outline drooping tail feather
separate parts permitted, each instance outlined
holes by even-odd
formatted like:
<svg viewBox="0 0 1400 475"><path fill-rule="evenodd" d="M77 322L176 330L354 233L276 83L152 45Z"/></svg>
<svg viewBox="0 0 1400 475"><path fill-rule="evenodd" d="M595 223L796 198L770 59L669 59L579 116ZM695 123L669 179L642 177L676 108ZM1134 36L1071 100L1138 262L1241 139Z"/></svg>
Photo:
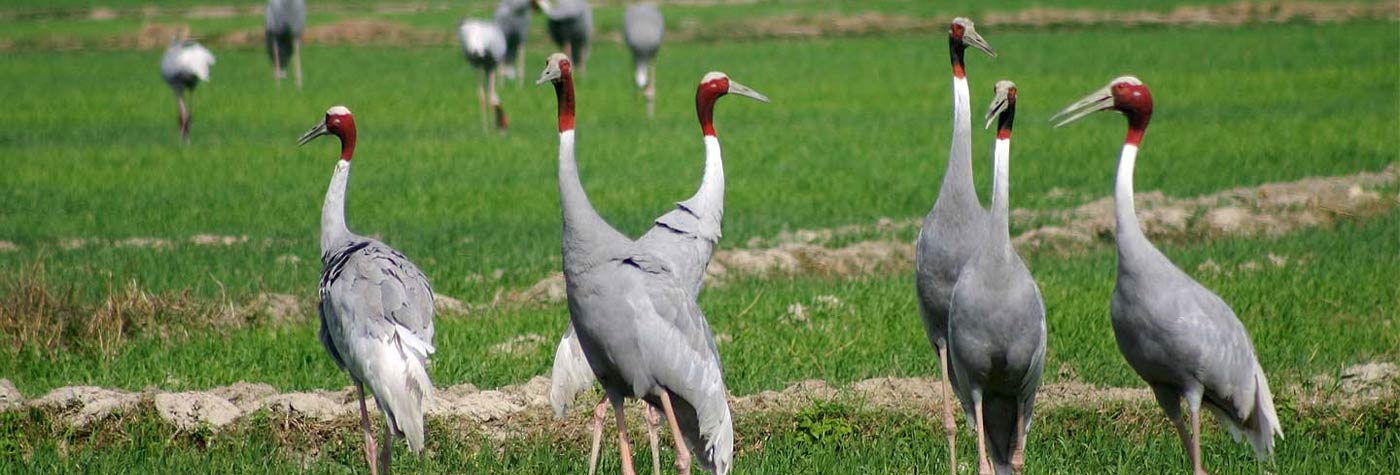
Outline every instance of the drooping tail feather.
<svg viewBox="0 0 1400 475"><path fill-rule="evenodd" d="M422 450L424 443L424 402L432 396L433 386L426 371L427 358L435 350L432 345L418 338L402 327L396 327L396 344L391 344L384 358L377 359L376 364L384 377L368 378L377 403L385 414L392 428L404 436L412 452L417 453Z"/></svg>
<svg viewBox="0 0 1400 475"><path fill-rule="evenodd" d="M677 421L688 449L695 455L695 461L705 470L720 475L727 475L732 465L734 439L732 418L727 402L723 397L701 402L702 413L689 401L673 393L671 398ZM648 402L660 409L660 403L652 397L647 397Z"/></svg>
<svg viewBox="0 0 1400 475"><path fill-rule="evenodd" d="M551 374L551 384L548 395L548 399L556 419L562 419L578 394L592 386L596 378L583 353L572 326L570 326L557 346Z"/></svg>
<svg viewBox="0 0 1400 475"><path fill-rule="evenodd" d="M1236 441L1248 440L1258 459L1267 461L1272 458L1273 453L1274 435L1282 439L1284 435L1273 402L1273 397L1263 370L1256 361L1254 365L1255 389L1254 387L1252 410L1241 419L1228 411L1223 411L1214 404L1205 404L1224 424L1229 432Z"/></svg>

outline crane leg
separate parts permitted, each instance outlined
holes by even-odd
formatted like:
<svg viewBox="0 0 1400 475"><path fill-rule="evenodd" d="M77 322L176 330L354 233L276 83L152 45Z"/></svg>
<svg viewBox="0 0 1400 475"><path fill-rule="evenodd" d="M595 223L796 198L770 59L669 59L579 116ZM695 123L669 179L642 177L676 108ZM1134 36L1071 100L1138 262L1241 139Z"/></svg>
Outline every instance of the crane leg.
<svg viewBox="0 0 1400 475"><path fill-rule="evenodd" d="M269 40L274 69L274 78L276 83L280 88L280 82L284 75L281 68L280 53L280 49L278 41L274 38Z"/></svg>
<svg viewBox="0 0 1400 475"><path fill-rule="evenodd" d="M583 44L573 48L577 55L576 61L577 65L577 72L581 75L585 72L587 55L587 44Z"/></svg>
<svg viewBox="0 0 1400 475"><path fill-rule="evenodd" d="M595 475L603 431L603 425L608 405L608 401L605 396L595 407L593 413L592 434L593 432L589 463L589 475Z"/></svg>
<svg viewBox="0 0 1400 475"><path fill-rule="evenodd" d="M379 464L380 470L380 475L389 475L391 470L391 461L393 442L393 432L390 420L386 412L384 432L382 439L383 443L380 447L380 459Z"/></svg>
<svg viewBox="0 0 1400 475"><path fill-rule="evenodd" d="M623 402L623 398L619 396L615 398L611 397L608 398L612 404L619 434L619 449L623 475L636 475L632 460L630 444L628 440Z"/></svg>
<svg viewBox="0 0 1400 475"><path fill-rule="evenodd" d="M656 79L654 63L648 66L648 78L647 85L644 91L644 95L646 100L647 114L648 118L654 118L655 86Z"/></svg>
<svg viewBox="0 0 1400 475"><path fill-rule="evenodd" d="M1025 413L1018 408L1017 412L1015 437L1014 441L1015 445L1012 454L1010 462L1013 475L1021 475L1024 470L1024 458L1025 430L1024 421Z"/></svg>
<svg viewBox="0 0 1400 475"><path fill-rule="evenodd" d="M300 38L293 40L292 47L292 63L295 79L296 86L298 90L302 90L302 73L300 49Z"/></svg>
<svg viewBox="0 0 1400 475"><path fill-rule="evenodd" d="M660 475L661 473L658 432L659 418L655 408L649 404L644 404L644 416L647 428L650 445L652 460L653 475Z"/></svg>
<svg viewBox="0 0 1400 475"><path fill-rule="evenodd" d="M1201 396L1198 392L1188 392L1187 396L1188 409L1190 413L1191 421L1191 442L1189 450L1192 461L1194 475L1208 475L1203 465L1200 448L1200 406Z"/></svg>
<svg viewBox="0 0 1400 475"><path fill-rule="evenodd" d="M517 87L519 88L523 87L525 72L525 46L522 41L517 50L516 63L516 71Z"/></svg>
<svg viewBox="0 0 1400 475"><path fill-rule="evenodd" d="M190 111L183 91L176 93L179 115L179 126L182 144L188 145L190 141L189 136L191 117Z"/></svg>
<svg viewBox="0 0 1400 475"><path fill-rule="evenodd" d="M984 425L983 408L980 398L974 397L973 404L976 422L976 431L978 450L978 463L979 475L994 475L986 454L985 429Z"/></svg>
<svg viewBox="0 0 1400 475"><path fill-rule="evenodd" d="M356 382L356 386L358 391L361 420L361 424L365 438L365 453L370 470L371 475L378 475L376 455L377 449L372 428L366 406L364 389L362 383Z"/></svg>
<svg viewBox="0 0 1400 475"><path fill-rule="evenodd" d="M676 466L678 475L689 475L691 466L691 455L689 450L685 445L683 435L679 427L672 405L669 391L663 390L661 393L660 398L672 436L675 445L676 457Z"/></svg>
<svg viewBox="0 0 1400 475"><path fill-rule="evenodd" d="M1172 424L1180 439L1183 447L1188 452L1188 459L1194 460L1194 456L1191 455L1192 450L1191 439L1187 426L1182 417L1181 409L1180 405L1181 395L1174 390L1170 389L1153 386L1152 388L1157 401Z"/></svg>
<svg viewBox="0 0 1400 475"><path fill-rule="evenodd" d="M503 135L507 132L508 126L508 121L499 97L496 91L496 85L497 71L493 68L488 74L488 91L489 101L495 113L496 125L498 132Z"/></svg>
<svg viewBox="0 0 1400 475"><path fill-rule="evenodd" d="M479 83L477 92L482 128L483 133L487 132L489 128L485 91L485 84L489 73L483 76L481 83Z"/></svg>
<svg viewBox="0 0 1400 475"><path fill-rule="evenodd" d="M956 447L956 427L954 415L951 403L952 391L948 378L949 370L946 345L937 349L941 370L941 385L943 413L942 417L943 427L947 441L948 449L949 468L950 474L955 475L957 470Z"/></svg>

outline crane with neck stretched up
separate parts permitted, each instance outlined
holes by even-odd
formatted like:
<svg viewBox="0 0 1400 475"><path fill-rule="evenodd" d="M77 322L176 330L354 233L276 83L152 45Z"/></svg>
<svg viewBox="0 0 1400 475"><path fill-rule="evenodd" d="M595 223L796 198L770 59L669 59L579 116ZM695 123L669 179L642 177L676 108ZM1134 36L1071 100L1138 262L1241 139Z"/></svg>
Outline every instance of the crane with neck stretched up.
<svg viewBox="0 0 1400 475"><path fill-rule="evenodd" d="M538 83L554 83L559 109L559 185L563 225L563 267L570 318L584 356L614 409L624 474L634 475L622 401L628 398L641 399L663 411L676 445L676 467L681 474L689 473L693 455L702 467L721 475L728 473L733 457L733 424L719 354L707 321L686 284L670 269L668 260L634 245L601 218L589 201L581 185L574 153L574 96L571 66L566 55L551 55Z"/></svg>
<svg viewBox="0 0 1400 475"><path fill-rule="evenodd" d="M1036 391L1040 383L1046 351L1045 307L1037 284L1011 244L1009 229L1009 172L1011 136L1018 91L1011 81L999 81L995 87L995 98L986 115L987 126L997 123L994 157L993 190L988 235L975 251L960 274L951 296L948 329L948 356L957 380L958 396L976 434L979 474L1020 475L1024 465L1023 451L1026 434L1030 426Z"/></svg>
<svg viewBox="0 0 1400 475"><path fill-rule="evenodd" d="M434 353L433 294L430 283L421 271L401 253L378 240L350 233L345 222L345 196L357 135L354 117L347 107L337 106L328 109L322 121L297 140L301 146L321 136L334 135L340 139L341 151L323 206L320 239L322 270L319 287L320 342L337 366L348 373L358 392L361 424L365 439L365 454L372 474L388 474L390 469L393 435L405 437L411 451L418 454L424 447L424 403L432 397L433 387L426 370L430 355ZM365 386L369 389L385 418L382 446L377 446L366 407Z"/></svg>
<svg viewBox="0 0 1400 475"><path fill-rule="evenodd" d="M1111 305L1111 319L1118 347L1130 366L1151 388L1159 404L1178 432L1196 475L1206 474L1200 455L1200 410L1203 406L1217 415L1236 439L1247 438L1258 458L1267 460L1273 453L1274 436L1284 437L1269 386L1246 329L1226 302L1182 271L1146 238L1135 214L1133 176L1137 154L1153 112L1153 100L1149 88L1135 76L1123 76L1061 111L1052 120L1057 128L1099 111L1115 110L1127 117L1128 131L1120 153L1114 193L1118 265ZM1181 412L1181 401L1185 400L1191 424L1189 434Z"/></svg>
<svg viewBox="0 0 1400 475"><path fill-rule="evenodd" d="M987 231L987 214L980 204L973 183L971 159L971 127L970 94L965 72L964 53L970 46L995 58L996 53L975 29L972 21L959 16L950 23L948 40L952 69L953 113L953 129L948 162L935 204L923 220L916 246L915 279L917 300L928 339L936 353L942 375L943 425L947 440L950 466L956 468L955 446L956 430L952 407L950 381L954 380L947 358L947 334L949 302L960 271L978 244L985 239Z"/></svg>

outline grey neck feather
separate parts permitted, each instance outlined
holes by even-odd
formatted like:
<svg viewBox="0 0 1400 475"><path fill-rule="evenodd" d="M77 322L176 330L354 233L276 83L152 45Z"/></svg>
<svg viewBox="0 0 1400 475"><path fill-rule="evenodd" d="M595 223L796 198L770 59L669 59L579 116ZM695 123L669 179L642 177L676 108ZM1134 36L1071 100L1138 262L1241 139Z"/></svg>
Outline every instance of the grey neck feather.
<svg viewBox="0 0 1400 475"><path fill-rule="evenodd" d="M589 200L579 178L577 163L574 156L574 130L560 132L560 142L558 172L558 182L561 204L563 227L563 257L566 271L576 271L597 263L613 245L628 242L627 238L610 226L597 212Z"/></svg>
<svg viewBox="0 0 1400 475"><path fill-rule="evenodd" d="M345 220L345 199L350 167L350 161L340 160L336 166L323 204L320 242L322 256L328 255L332 250L337 248L350 237Z"/></svg>
<svg viewBox="0 0 1400 475"><path fill-rule="evenodd" d="M968 84L965 78L953 78L954 107L954 115L952 139L947 167L939 194L940 201L945 197L962 202L969 202L975 206L980 206L977 200L973 179L971 159L971 125Z"/></svg>
<svg viewBox="0 0 1400 475"><path fill-rule="evenodd" d="M721 149L718 139L714 136L705 136L704 140L706 152L705 166L701 184L693 196L680 204L693 213L703 221L716 223L715 229L711 230L717 236L719 231L718 224L722 219L724 202L725 186L725 180Z"/></svg>

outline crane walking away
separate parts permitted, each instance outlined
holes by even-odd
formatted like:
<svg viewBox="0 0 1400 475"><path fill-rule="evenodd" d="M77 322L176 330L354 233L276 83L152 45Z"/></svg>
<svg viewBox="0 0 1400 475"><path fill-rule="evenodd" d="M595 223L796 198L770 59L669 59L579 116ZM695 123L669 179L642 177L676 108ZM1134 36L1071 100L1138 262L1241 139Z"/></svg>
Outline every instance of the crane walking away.
<svg viewBox="0 0 1400 475"><path fill-rule="evenodd" d="M697 297L703 285L704 273L719 237L723 213L724 179L719 143L713 125L713 109L719 98L731 93L767 102L767 97L732 80L724 73L712 72L705 75L697 88L696 105L706 148L705 174L699 188L691 199L677 204L676 209L658 218L651 230L636 242L638 246L668 261L673 271ZM557 418L562 417L578 393L592 386L595 381L571 324L556 348L549 396ZM594 409L594 432L590 463L590 474L594 472L606 408L604 400ZM652 441L654 472L659 470L656 446L654 407L647 405L648 434Z"/></svg>
<svg viewBox="0 0 1400 475"><path fill-rule="evenodd" d="M496 127L499 133L506 134L508 127L508 121L495 86L498 69L503 63L507 49L507 41L500 28L493 22L469 19L463 21L458 30L465 57L469 64L482 71L482 79L478 86L477 93L483 133L489 130L488 105L494 111Z"/></svg>
<svg viewBox="0 0 1400 475"><path fill-rule="evenodd" d="M524 77L524 70L525 42L527 38L530 25L532 4L531 0L501 0L494 13L494 23L501 29L506 41L506 51L501 70L503 76L509 79L516 79L518 87L523 87Z"/></svg>
<svg viewBox="0 0 1400 475"><path fill-rule="evenodd" d="M268 0L265 16L265 33L267 49L274 67L274 76L279 86L286 75L286 69L290 65L293 69L296 86L299 91L302 87L302 73L300 53L300 44L306 21L306 6L304 0Z"/></svg>
<svg viewBox="0 0 1400 475"><path fill-rule="evenodd" d="M928 339L937 354L942 375L943 422L951 471L956 467L955 441L956 431L949 381L956 384L947 356L947 337L949 302L960 271L979 243L984 241L988 232L986 211L980 206L973 182L971 159L971 128L970 93L965 73L964 54L969 46L994 57L996 53L976 31L972 21L959 16L950 23L948 40L952 66L953 116L953 129L948 162L936 202L923 221L916 245L915 277L917 300Z"/></svg>
<svg viewBox="0 0 1400 475"><path fill-rule="evenodd" d="M591 7L586 0L557 0L554 4L547 0L532 0L533 4L547 18L546 29L552 40L574 64L577 73L581 74L585 71L589 46L593 29L593 19Z"/></svg>
<svg viewBox="0 0 1400 475"><path fill-rule="evenodd" d="M192 93L200 82L208 82L210 78L210 68L216 61L214 56L210 51L193 39L188 39L188 29L182 27L174 36L170 45L166 50L161 61L161 76L176 95L179 118L179 127L182 143L188 145L190 141L191 108L186 99L186 91Z"/></svg>
<svg viewBox="0 0 1400 475"><path fill-rule="evenodd" d="M648 118L654 117L655 86L656 77L654 60L662 43L664 32L664 19L656 4L640 3L629 6L625 11L623 29L624 39L632 54L635 67L635 84L642 91L646 104Z"/></svg>
<svg viewBox="0 0 1400 475"><path fill-rule="evenodd" d="M1231 308L1222 299L1179 269L1146 238L1135 215L1133 175L1137 153L1153 112L1153 99L1147 86L1134 76L1123 76L1063 110L1052 119L1058 128L1098 111L1115 110L1127 117L1128 131L1120 155L1114 192L1118 270L1111 302L1111 321L1120 351L1139 376L1151 387L1157 400L1181 438L1196 475L1206 474L1201 460L1199 410L1203 406L1214 413L1237 439L1247 438L1258 458L1266 461L1273 453L1274 436L1284 437L1265 374L1258 361L1249 335ZM1181 411L1181 399L1186 400L1191 426L1189 435Z"/></svg>
<svg viewBox="0 0 1400 475"><path fill-rule="evenodd" d="M571 64L564 54L551 55L538 83L553 82L559 106L559 182L563 227L563 266L572 324L589 365L614 408L624 475L634 475L622 401L635 397L662 409L676 445L676 465L679 473L688 474L693 454L702 467L721 475L728 473L733 458L733 424L720 359L710 327L684 282L671 271L668 261L635 245L604 221L592 206L580 182L574 152L574 96Z"/></svg>
<svg viewBox="0 0 1400 475"><path fill-rule="evenodd" d="M1030 426L1036 391L1040 384L1046 349L1046 326L1044 305L1038 286L1011 244L1008 224L1010 142L1017 98L1016 86L1009 81L999 81L995 87L995 98L986 115L988 128L995 120L998 126L995 144L992 203L987 237L978 247L961 272L952 293L948 321L948 356L958 382L958 396L977 437L979 474L1018 475L1023 471L1025 438Z"/></svg>
<svg viewBox="0 0 1400 475"><path fill-rule="evenodd" d="M426 371L430 354L434 353L433 293L427 278L401 253L377 240L353 234L347 229L344 216L345 194L356 141L355 121L349 109L337 105L327 111L322 121L297 140L301 146L322 135L336 135L341 141L341 152L323 205L320 242L322 270L319 287L320 342L337 366L348 373L358 392L361 423L365 438L365 451L371 474L389 473L393 435L397 434L405 438L411 451L418 454L424 446L424 402L431 397L433 386ZM377 447L365 403L366 384L386 418L382 446Z"/></svg>

